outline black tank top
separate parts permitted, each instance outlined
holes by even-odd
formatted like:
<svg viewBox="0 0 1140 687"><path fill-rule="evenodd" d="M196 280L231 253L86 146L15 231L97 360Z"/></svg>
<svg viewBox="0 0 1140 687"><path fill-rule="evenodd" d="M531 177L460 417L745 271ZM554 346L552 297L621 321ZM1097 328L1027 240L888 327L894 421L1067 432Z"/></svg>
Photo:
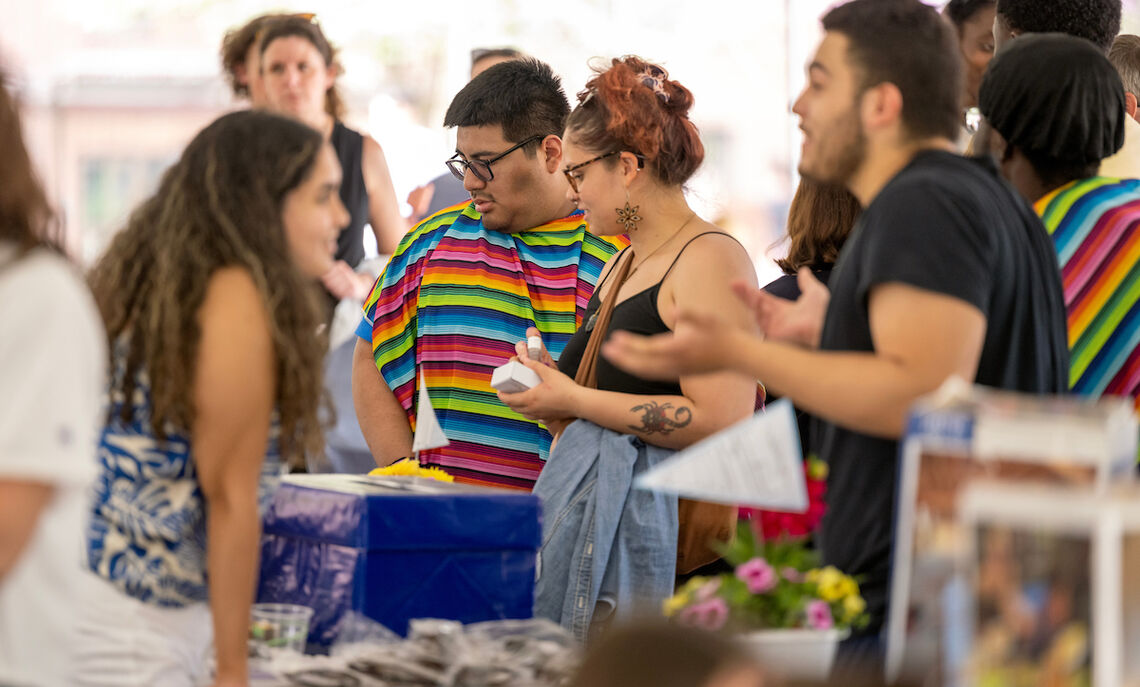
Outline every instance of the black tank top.
<svg viewBox="0 0 1140 687"><path fill-rule="evenodd" d="M708 234L718 234L729 236L723 232L702 232L685 243L663 276L657 283L615 305L606 335L607 339L614 330L621 330L640 335L653 335L670 332L657 310L657 300L661 286L686 248L696 239ZM597 358L597 388L601 390L642 395L682 395L681 386L676 382L647 380L629 374L611 364L603 355ZM558 362L559 370L573 378L576 374L592 330L593 317L600 306L599 294L604 281L595 289L588 303L582 326L575 333L568 342Z"/></svg>
<svg viewBox="0 0 1140 687"><path fill-rule="evenodd" d="M335 151L342 168L342 181L340 189L340 198L350 214L350 222L339 234L335 259L344 261L354 269L364 258L363 237L363 227L369 220L369 199L362 170L363 135L343 125L340 121L335 121L330 142Z"/></svg>

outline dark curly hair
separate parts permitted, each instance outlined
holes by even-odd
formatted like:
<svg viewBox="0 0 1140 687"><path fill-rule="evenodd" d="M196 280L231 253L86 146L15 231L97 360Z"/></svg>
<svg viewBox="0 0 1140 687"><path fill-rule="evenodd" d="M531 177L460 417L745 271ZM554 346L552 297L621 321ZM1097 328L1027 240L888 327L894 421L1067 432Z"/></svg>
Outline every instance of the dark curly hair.
<svg viewBox="0 0 1140 687"><path fill-rule="evenodd" d="M1107 53L1121 26L1122 6L1121 0L997 0L997 13L1004 21L1010 30L1020 33L1063 33L1089 40L1099 46Z"/></svg>
<svg viewBox="0 0 1140 687"><path fill-rule="evenodd" d="M113 390L132 400L139 371L145 370L151 383L151 430L162 441L169 426L187 434L194 423L193 381L201 333L197 318L211 276L222 267L239 266L248 272L261 293L269 317L276 360L276 409L280 415L280 455L294 465L304 465L304 455L318 455L323 446L318 410L323 398L322 362L326 344L317 332L324 319L316 285L295 267L284 232L281 213L283 202L312 172L323 142L320 133L297 121L261 111L241 111L222 116L199 133L163 177L156 193L137 208L88 276L111 343L127 345L125 374L115 376ZM122 407L122 420L129 421L135 408L128 402Z"/></svg>

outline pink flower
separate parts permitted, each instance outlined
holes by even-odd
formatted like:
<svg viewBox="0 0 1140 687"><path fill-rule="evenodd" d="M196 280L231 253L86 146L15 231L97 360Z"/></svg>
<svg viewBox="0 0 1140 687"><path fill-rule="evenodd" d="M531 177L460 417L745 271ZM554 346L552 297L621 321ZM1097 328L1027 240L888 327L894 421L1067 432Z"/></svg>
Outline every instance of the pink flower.
<svg viewBox="0 0 1140 687"><path fill-rule="evenodd" d="M694 597L697 601L707 601L715 596L721 585L721 579L718 577L710 580L710 581L703 585L695 592Z"/></svg>
<svg viewBox="0 0 1140 687"><path fill-rule="evenodd" d="M794 583L799 583L804 581L804 577L802 573L796 569L790 566L786 566L780 571L783 578Z"/></svg>
<svg viewBox="0 0 1140 687"><path fill-rule="evenodd" d="M738 566L735 572L736 577L745 583L751 593L758 594L771 590L778 583L778 578L775 572L765 559L758 557L750 560Z"/></svg>
<svg viewBox="0 0 1140 687"><path fill-rule="evenodd" d="M829 604L822 600L817 599L808 603L806 610L808 622L809 626L815 629L822 630L831 629L834 623Z"/></svg>
<svg viewBox="0 0 1140 687"><path fill-rule="evenodd" d="M685 608L680 615L680 622L689 626L712 631L720 630L726 623L729 613L728 606L724 599L717 597Z"/></svg>

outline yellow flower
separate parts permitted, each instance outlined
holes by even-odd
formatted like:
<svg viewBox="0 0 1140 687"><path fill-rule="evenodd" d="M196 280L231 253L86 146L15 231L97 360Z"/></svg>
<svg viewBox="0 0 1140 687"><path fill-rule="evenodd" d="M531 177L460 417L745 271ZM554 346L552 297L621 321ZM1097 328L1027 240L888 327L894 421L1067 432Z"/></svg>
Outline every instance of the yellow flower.
<svg viewBox="0 0 1140 687"><path fill-rule="evenodd" d="M844 597L843 604L843 611L845 621L849 622L853 620L865 611L866 604L863 598L857 594Z"/></svg>
<svg viewBox="0 0 1140 687"><path fill-rule="evenodd" d="M690 601L688 594L678 593L663 601L663 612L666 617L671 617L684 608Z"/></svg>
<svg viewBox="0 0 1140 687"><path fill-rule="evenodd" d="M810 479L817 480L826 480L828 473L828 464L820 459L814 454L808 456L807 461L807 473Z"/></svg>
<svg viewBox="0 0 1140 687"><path fill-rule="evenodd" d="M858 585L852 577L844 575L840 585L841 594L844 599L859 595L859 589Z"/></svg>
<svg viewBox="0 0 1140 687"><path fill-rule="evenodd" d="M844 580L846 576L833 566L828 566L819 571L818 575L814 580L809 576L809 581L813 581L816 583L819 595L824 601L833 602L842 599L845 595L846 588L844 584Z"/></svg>
<svg viewBox="0 0 1140 687"><path fill-rule="evenodd" d="M407 460L397 462L385 467L372 470L368 475L389 476L411 476L432 479L444 482L454 482L453 476L436 467L422 467L413 461Z"/></svg>

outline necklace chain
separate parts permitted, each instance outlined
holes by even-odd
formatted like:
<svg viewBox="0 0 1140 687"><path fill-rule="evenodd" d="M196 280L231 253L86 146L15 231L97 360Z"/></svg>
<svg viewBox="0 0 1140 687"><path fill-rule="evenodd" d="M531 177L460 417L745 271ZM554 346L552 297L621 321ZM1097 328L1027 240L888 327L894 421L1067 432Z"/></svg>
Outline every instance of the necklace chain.
<svg viewBox="0 0 1140 687"><path fill-rule="evenodd" d="M635 265L631 266L630 270L626 277L626 281L646 262L656 254L666 245L681 232L696 215L692 210L684 222L657 247ZM636 257L636 253L630 258Z"/></svg>

